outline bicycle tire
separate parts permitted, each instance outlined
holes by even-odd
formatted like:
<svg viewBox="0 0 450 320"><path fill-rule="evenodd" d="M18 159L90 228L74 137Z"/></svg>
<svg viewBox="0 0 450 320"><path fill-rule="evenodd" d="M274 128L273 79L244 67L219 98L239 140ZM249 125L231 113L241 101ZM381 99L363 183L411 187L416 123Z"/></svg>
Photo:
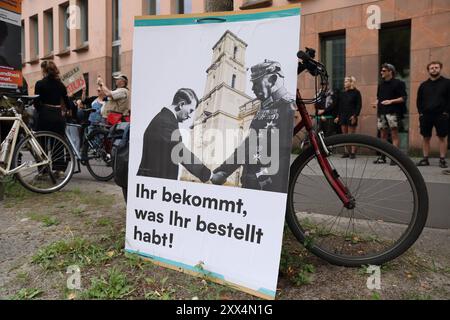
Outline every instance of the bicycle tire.
<svg viewBox="0 0 450 320"><path fill-rule="evenodd" d="M387 142L368 136L354 134L352 135L338 135L330 137L325 140L326 146L336 153L337 158L339 148L357 147L358 152L364 148L372 148L372 152L378 152L392 159L396 165L385 171L369 167L371 174L378 172L386 176L379 179L373 179L374 175L364 178L362 173L356 194L364 186L368 184L367 193L370 189L379 186L375 193L364 199L375 199L371 207L367 205L367 212L374 214L374 219L369 221L368 216L356 211L360 218L345 217L340 213L336 216L331 215L327 206L334 201L330 194L330 200L316 199L322 203L315 205L316 198L311 201L311 191L300 184L311 178L314 184L326 180L319 177L322 171L316 176L317 172L313 166L316 158L313 148L309 147L295 159L291 167L286 215L287 224L294 235L309 251L332 264L341 266L356 267L363 265L381 265L398 257L411 247L420 235L426 223L428 212L428 195L425 182L420 172L408 156ZM372 238L357 237L349 238L347 232L351 223L354 230L355 226L363 228L365 222L368 226L381 225L380 232L387 234L401 228L407 228L395 242L386 241L377 234ZM411 213L411 218L406 217L403 221L398 217L401 210L394 209L398 216L388 218L384 221L378 219L380 215L385 214L387 208L379 210L390 203L402 203L400 199L393 199L399 196L412 198L413 206ZM381 187L398 177L402 172L406 175L404 180L394 180L398 186L407 181L411 187L410 193L395 193L387 188L388 195L381 206L378 198L372 198L376 195L381 197ZM331 219L339 220L333 222L337 230L342 223L348 222L347 229L343 236L338 231L332 232L333 225L329 231L326 223ZM369 251L372 244L375 248L384 243L389 246L382 251L363 255ZM310 212L303 212L295 208L295 199L302 198L306 199L300 202L302 206L307 207ZM341 167L336 173L343 174L343 161L355 161L342 159L333 161L338 162L337 167ZM353 177L349 180L346 173L346 185L350 190L353 186ZM365 165L362 170L366 169L371 152L367 152ZM338 238L342 243L340 253L336 251ZM351 245L359 246L360 251L352 251ZM389 170L396 172L397 176L385 177L390 174ZM296 191L301 189L307 194L300 194ZM392 231L383 231L383 227L387 229L391 227ZM370 232L376 233L375 229L370 228ZM365 161L360 159L358 155L359 164ZM409 219L409 224L403 224ZM399 220L387 221L394 218ZM325 228L318 223L325 224ZM356 161L353 168L355 172ZM328 189L333 190L329 184ZM336 195L331 191L333 195L337 199Z"/></svg>
<svg viewBox="0 0 450 320"><path fill-rule="evenodd" d="M93 130L88 136L86 140L83 145L83 152L82 154L87 156L86 162L86 166L89 172L93 178L99 181L105 182L109 181L114 177L114 173L112 165L111 150L107 150L105 147L105 144L108 140L111 144L112 149L112 142L108 137L108 132L104 130ZM99 168L101 170L96 170ZM92 153L94 154L92 157Z"/></svg>
<svg viewBox="0 0 450 320"><path fill-rule="evenodd" d="M53 168L49 168L49 165L36 167L37 171L36 176L33 175L33 172L26 174L24 169L14 175L24 188L36 193L47 194L59 191L70 181L74 173L75 167L75 156L70 146L62 136L52 132L43 131L33 134L45 152L47 146L52 145L52 152L48 152L47 155L50 159L53 166L64 157L64 164L62 165L65 169L63 177L56 177L53 172ZM29 143L32 137L28 136L20 141L14 151L12 165L13 169L21 165L22 161L27 161L31 163L36 160L35 154L29 150L34 149ZM46 183L49 183L49 187L45 188ZM38 182L34 185L31 183ZM30 171L34 169L26 169ZM24 155L26 159L23 159ZM41 178L39 180L35 178Z"/></svg>

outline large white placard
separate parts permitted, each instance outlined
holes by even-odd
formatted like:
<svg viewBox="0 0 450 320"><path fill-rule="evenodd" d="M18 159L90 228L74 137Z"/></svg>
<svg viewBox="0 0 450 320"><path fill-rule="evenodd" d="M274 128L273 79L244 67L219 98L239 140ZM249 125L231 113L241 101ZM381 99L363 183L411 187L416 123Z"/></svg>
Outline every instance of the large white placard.
<svg viewBox="0 0 450 320"><path fill-rule="evenodd" d="M168 266L192 273L202 274L216 281L231 284L244 291L266 298L275 298L286 204L290 150L293 125L293 106L297 80L297 62L296 53L299 46L300 12L298 8L214 16L214 20L190 16L162 19L138 18L135 25L133 67L132 113L126 240L126 250L141 255ZM239 150L247 151L243 157L232 157Z"/></svg>

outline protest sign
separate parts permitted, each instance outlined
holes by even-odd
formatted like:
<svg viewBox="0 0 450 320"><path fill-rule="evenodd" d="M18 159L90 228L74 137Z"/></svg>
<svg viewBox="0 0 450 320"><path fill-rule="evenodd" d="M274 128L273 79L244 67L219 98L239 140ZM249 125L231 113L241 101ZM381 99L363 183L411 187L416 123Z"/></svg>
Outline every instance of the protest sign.
<svg viewBox="0 0 450 320"><path fill-rule="evenodd" d="M137 18L135 22L133 65L132 120L131 129L126 241L126 250L148 258L155 262L187 273L205 276L214 281L227 284L260 297L274 299L276 292L286 203L297 77L297 53L299 45L300 7L289 7L276 10L256 10L238 13L217 13L213 16L193 15Z"/></svg>
<svg viewBox="0 0 450 320"><path fill-rule="evenodd" d="M0 88L7 89L16 89L21 86L23 80L21 71L22 67L21 46L21 0L0 0Z"/></svg>
<svg viewBox="0 0 450 320"><path fill-rule="evenodd" d="M67 89L68 95L71 96L86 87L86 83L81 69L80 66L77 66L65 73L61 78L62 82L63 82Z"/></svg>

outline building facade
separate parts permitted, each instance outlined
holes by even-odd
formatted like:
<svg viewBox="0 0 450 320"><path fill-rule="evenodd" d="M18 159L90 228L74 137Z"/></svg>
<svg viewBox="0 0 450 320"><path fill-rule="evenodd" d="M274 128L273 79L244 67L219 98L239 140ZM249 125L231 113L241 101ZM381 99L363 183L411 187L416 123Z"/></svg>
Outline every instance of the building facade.
<svg viewBox="0 0 450 320"><path fill-rule="evenodd" d="M101 75L111 85L112 74L121 72L131 76L133 27L134 16L153 14L199 13L209 11L242 10L254 8L282 6L301 2L302 14L300 48L309 47L317 49L318 57L325 63L330 74L330 80L333 88L342 88L344 76L351 75L355 77L363 98L363 105L358 132L376 135L376 111L374 107L381 63L389 62L397 66L399 77L406 82L408 90L408 112L401 135L402 148L413 150L420 149L421 143L416 105L417 90L421 82L427 79L426 64L434 59L444 63L444 75L450 75L450 0L305 0L301 1L291 0L139 0L24 0L22 21L23 31L23 73L31 88L40 77L39 63L44 59L53 59L63 72L77 65L81 65L91 93L95 92L95 82L97 75ZM299 84L304 96L311 97L314 93L314 84L311 78L304 76L299 78ZM78 28L67 28L68 8L78 8L80 20L70 21L69 25L77 24Z"/></svg>

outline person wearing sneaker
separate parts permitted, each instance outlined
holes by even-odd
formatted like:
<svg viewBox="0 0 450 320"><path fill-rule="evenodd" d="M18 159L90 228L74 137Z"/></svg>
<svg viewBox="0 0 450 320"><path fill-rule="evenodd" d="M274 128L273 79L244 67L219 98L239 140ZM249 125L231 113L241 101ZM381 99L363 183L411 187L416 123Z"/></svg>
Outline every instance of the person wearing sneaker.
<svg viewBox="0 0 450 320"><path fill-rule="evenodd" d="M424 158L418 162L417 166L430 166L429 160L430 144L432 134L432 129L435 128L439 141L439 147L440 157L439 166L442 168L447 168L446 156L447 150L448 125L450 109L450 80L441 76L441 71L443 66L441 62L437 61L432 61L426 66L429 74L429 79L421 84L418 91L417 102L417 108L419 113L420 131L423 138L423 154Z"/></svg>
<svg viewBox="0 0 450 320"><path fill-rule="evenodd" d="M377 111L378 117L377 126L380 131L381 139L388 141L389 129L391 134L393 146L399 147L400 143L398 131L400 116L406 107L407 96L405 82L395 78L396 74L396 69L392 64L384 63L381 67L381 74L382 82L378 85L377 96ZM386 163L386 159L381 156L373 162L376 164L381 163ZM395 165L395 161L391 161L390 164Z"/></svg>
<svg viewBox="0 0 450 320"><path fill-rule="evenodd" d="M351 76L344 79L344 90L341 94L338 103L338 115L334 122L340 125L343 134L354 134L356 130L358 123L358 116L360 115L362 103L362 100L360 92L356 87L356 81L355 77ZM355 159L356 147L352 147L351 150L346 150L342 158L346 158Z"/></svg>

